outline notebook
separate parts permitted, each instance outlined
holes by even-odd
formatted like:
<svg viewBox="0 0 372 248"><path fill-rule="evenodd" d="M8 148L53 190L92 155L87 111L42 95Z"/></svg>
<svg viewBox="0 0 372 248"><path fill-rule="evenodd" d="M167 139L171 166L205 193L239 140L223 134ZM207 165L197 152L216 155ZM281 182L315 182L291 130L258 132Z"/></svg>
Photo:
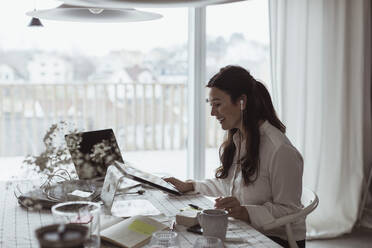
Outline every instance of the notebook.
<svg viewBox="0 0 372 248"><path fill-rule="evenodd" d="M101 229L100 234L102 239L114 244L120 247L129 248L133 248L142 247L149 242L153 233L157 231L168 229L168 226L152 218L144 216L139 215L124 220L120 219L109 222L105 222L101 224Z"/></svg>

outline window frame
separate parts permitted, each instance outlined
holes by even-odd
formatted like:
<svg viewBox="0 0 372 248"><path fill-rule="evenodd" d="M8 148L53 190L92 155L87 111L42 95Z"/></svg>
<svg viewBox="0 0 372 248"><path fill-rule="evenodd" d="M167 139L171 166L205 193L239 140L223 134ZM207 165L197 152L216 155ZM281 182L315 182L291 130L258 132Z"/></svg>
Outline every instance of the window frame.
<svg viewBox="0 0 372 248"><path fill-rule="evenodd" d="M205 99L206 60L206 7L200 7L196 8L189 8L188 13L188 128L187 161L187 178L200 179L205 179L205 146L206 142L205 125L206 121L205 116L206 107L204 103Z"/></svg>

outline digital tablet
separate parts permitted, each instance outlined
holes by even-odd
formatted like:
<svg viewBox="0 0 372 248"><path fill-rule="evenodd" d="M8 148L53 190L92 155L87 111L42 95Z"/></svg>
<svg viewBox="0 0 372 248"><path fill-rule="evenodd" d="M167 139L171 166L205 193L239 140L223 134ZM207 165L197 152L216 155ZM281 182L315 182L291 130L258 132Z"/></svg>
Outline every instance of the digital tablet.
<svg viewBox="0 0 372 248"><path fill-rule="evenodd" d="M163 191L169 193L176 195L180 195L183 194L174 187L174 186L169 183L168 183L161 178L157 176L142 171L138 169L118 161L115 161L114 165L122 174L128 178Z"/></svg>

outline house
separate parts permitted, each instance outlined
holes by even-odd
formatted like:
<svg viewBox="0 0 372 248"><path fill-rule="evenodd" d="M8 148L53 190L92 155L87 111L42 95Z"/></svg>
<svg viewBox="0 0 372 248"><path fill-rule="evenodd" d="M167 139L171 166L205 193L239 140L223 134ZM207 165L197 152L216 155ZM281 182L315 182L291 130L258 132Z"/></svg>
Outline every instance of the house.
<svg viewBox="0 0 372 248"><path fill-rule="evenodd" d="M140 83L154 83L157 81L154 75L153 74L148 68L142 67L137 64L133 66L126 68L126 70L129 76L132 78L133 82Z"/></svg>
<svg viewBox="0 0 372 248"><path fill-rule="evenodd" d="M17 69L7 64L3 63L1 64L0 65L0 84L7 84L20 83L24 83L25 81L21 74L17 71Z"/></svg>
<svg viewBox="0 0 372 248"><path fill-rule="evenodd" d="M24 83L28 82L29 75L26 67L28 60L32 57L32 53L28 51L18 50L11 50L13 51L0 52L0 84Z"/></svg>
<svg viewBox="0 0 372 248"><path fill-rule="evenodd" d="M53 53L36 53L28 63L27 66L29 77L30 83L68 83L73 81L74 75L73 64L68 59Z"/></svg>

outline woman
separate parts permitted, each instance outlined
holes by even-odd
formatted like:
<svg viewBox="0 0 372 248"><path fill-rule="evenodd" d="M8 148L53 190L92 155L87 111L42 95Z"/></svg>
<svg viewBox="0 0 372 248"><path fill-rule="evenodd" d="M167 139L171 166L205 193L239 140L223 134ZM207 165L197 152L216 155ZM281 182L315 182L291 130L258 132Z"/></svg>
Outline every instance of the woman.
<svg viewBox="0 0 372 248"><path fill-rule="evenodd" d="M220 149L220 157L221 165L216 171L215 178L201 181L189 181L184 182L175 178L167 178L166 181L172 183L180 192L196 191L208 196L218 197L215 201L215 207L228 210L230 216L247 222L258 230L264 225L271 222L276 218L296 212L302 208L301 202L302 186L303 162L301 155L291 143L285 135L285 127L276 115L270 96L264 85L253 78L244 68L237 66L226 66L213 76L207 85L210 90L208 100L212 107L211 113L220 123L223 130L227 130L227 137ZM289 248L286 238L285 228L281 227L268 231L261 231L274 241ZM299 247L305 247L305 220L303 219L293 224L293 231Z"/></svg>

